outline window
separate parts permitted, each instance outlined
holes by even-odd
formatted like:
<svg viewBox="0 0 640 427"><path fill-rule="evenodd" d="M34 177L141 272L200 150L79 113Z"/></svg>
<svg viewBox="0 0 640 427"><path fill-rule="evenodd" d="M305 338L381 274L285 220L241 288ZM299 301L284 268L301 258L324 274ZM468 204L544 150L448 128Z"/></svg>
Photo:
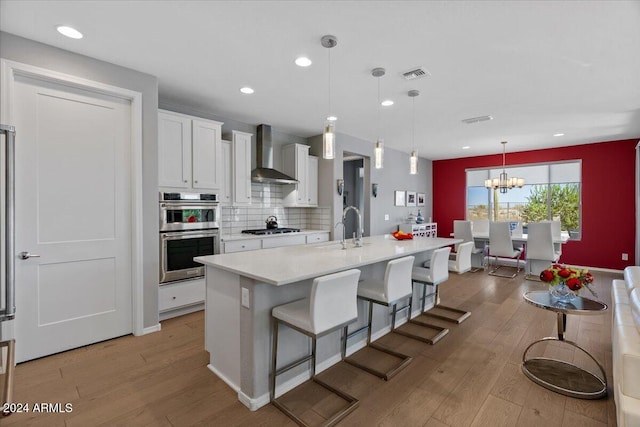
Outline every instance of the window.
<svg viewBox="0 0 640 427"><path fill-rule="evenodd" d="M502 168L488 169L471 169L466 171L467 187L467 210L466 215L468 220L483 219L502 221L522 221L525 228L529 222L545 220L560 220L562 230L568 231L572 239L579 239L581 234L581 161L572 161L545 164L523 165L505 168L508 176L524 178L525 184L522 188L513 188L506 193L501 193L497 190L484 188L484 179L495 178L502 172Z"/></svg>

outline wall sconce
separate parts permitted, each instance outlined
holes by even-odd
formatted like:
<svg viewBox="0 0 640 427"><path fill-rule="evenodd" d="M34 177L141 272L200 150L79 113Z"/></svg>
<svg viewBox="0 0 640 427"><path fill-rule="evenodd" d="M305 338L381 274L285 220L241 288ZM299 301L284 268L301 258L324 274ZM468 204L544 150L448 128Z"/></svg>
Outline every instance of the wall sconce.
<svg viewBox="0 0 640 427"><path fill-rule="evenodd" d="M342 179L338 179L337 182L337 191L340 196L342 196L344 191L344 180Z"/></svg>
<svg viewBox="0 0 640 427"><path fill-rule="evenodd" d="M378 184L376 183L372 183L372 194L374 198L377 197L378 193Z"/></svg>

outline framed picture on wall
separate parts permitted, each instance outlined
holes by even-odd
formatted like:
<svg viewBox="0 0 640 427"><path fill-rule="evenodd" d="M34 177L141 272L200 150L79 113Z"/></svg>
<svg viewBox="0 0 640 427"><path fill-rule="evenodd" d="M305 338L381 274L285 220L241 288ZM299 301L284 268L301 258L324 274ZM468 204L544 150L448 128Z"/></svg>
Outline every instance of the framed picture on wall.
<svg viewBox="0 0 640 427"><path fill-rule="evenodd" d="M417 193L417 206L425 206L425 197L426 197L425 193Z"/></svg>
<svg viewBox="0 0 640 427"><path fill-rule="evenodd" d="M416 206L416 192L407 191L407 199L406 197L407 202L406 205L409 206Z"/></svg>
<svg viewBox="0 0 640 427"><path fill-rule="evenodd" d="M394 205L397 206L405 206L405 191L396 191L394 192L395 198Z"/></svg>

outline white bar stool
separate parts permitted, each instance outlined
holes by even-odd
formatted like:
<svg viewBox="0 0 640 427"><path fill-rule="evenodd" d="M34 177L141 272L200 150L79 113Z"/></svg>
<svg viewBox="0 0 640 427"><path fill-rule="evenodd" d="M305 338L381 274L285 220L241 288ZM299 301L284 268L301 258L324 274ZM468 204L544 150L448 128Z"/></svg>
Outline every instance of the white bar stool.
<svg viewBox="0 0 640 427"><path fill-rule="evenodd" d="M393 351L371 342L371 333L373 302L387 307L392 305L392 321L391 332L395 331L396 312L409 308L412 294L411 275L414 259L413 255L389 261L386 266L384 280L368 279L361 281L358 285L357 297L369 302L368 323L361 328L348 334L347 339L367 329L367 346L400 359L398 363L387 371L381 371L365 365L350 358L345 358L345 362L353 365L383 379L388 380L409 364L412 358L404 354ZM405 298L409 298L409 304L397 310L398 301Z"/></svg>
<svg viewBox="0 0 640 427"><path fill-rule="evenodd" d="M347 328L349 324L357 320L357 288L361 270L353 269L320 277L313 280L310 298L300 300L274 307L272 311L273 323L273 337L270 385L270 402L301 426L309 425L298 416L276 399L276 377L281 374L308 361L311 361L311 380L342 398L349 404L345 407L332 415L322 424L326 426L333 425L353 411L358 405L357 399L332 387L316 378L315 374L316 356L316 342L317 338L342 328L344 336L341 349L341 358L345 357ZM278 328L280 322L312 339L312 349L310 354L277 370Z"/></svg>
<svg viewBox="0 0 640 427"><path fill-rule="evenodd" d="M451 307L440 305L439 286L449 279L449 259L450 247L433 250L429 268L418 267L414 267L412 274L412 281L423 284L422 308L421 310L424 315L459 324L468 318L471 313L466 311ZM453 317L442 314L434 313L425 310L425 299L430 296L435 296L435 303L433 308L445 312L452 313ZM430 294L426 294L426 288L427 284L435 288L434 292Z"/></svg>

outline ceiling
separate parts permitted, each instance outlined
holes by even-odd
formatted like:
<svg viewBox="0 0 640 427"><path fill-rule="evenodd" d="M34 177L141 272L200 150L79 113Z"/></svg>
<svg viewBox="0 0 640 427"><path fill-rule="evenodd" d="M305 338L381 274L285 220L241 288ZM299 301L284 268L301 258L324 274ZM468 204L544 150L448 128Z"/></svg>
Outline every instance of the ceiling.
<svg viewBox="0 0 640 427"><path fill-rule="evenodd" d="M329 50L321 46L320 38L328 33L336 36L339 44L331 50L331 112L338 116L336 131L374 142L379 135L387 147L409 152L415 145L421 157L438 160L502 152L501 140L508 140L507 152L640 137L640 2L634 1L150 1L0 1L0 30L157 76L161 102L191 108L251 124L268 123L279 131L307 137L320 134L329 109ZM54 30L59 23L74 26L85 35L80 41L63 37ZM418 66L424 67L431 75L408 82L400 74ZM467 125L460 120L490 114L494 120ZM309 68L297 67L293 59L304 54L314 62ZM394 106L378 108L378 82L382 98L395 100ZM386 68L386 75L377 80L370 73L374 67ZM252 96L239 93L242 85L256 89ZM421 95L411 99L406 92L418 89Z"/></svg>

